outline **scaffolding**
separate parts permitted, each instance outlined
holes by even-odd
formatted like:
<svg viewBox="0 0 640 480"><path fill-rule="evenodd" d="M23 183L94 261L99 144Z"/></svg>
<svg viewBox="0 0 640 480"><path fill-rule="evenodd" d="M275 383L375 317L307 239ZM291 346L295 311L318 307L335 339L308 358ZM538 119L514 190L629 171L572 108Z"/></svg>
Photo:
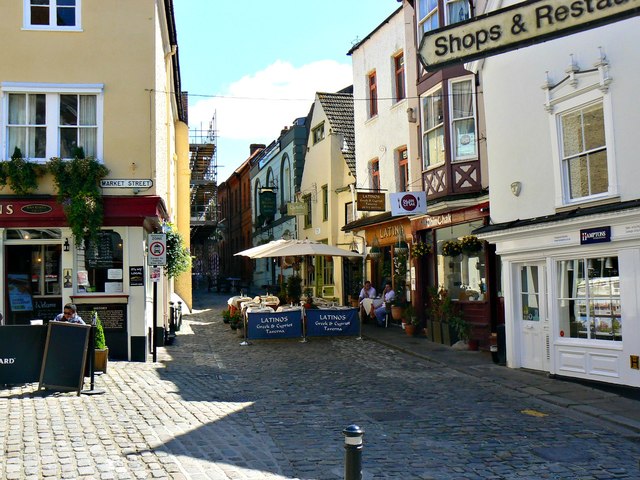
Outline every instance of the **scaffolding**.
<svg viewBox="0 0 640 480"><path fill-rule="evenodd" d="M207 128L189 128L190 168L191 172L190 189L190 200L191 250L194 260L192 268L193 282L194 288L212 287L212 281L218 277L219 259L215 247L218 240L218 225L219 217L217 172L218 168L217 159L217 135L215 113Z"/></svg>

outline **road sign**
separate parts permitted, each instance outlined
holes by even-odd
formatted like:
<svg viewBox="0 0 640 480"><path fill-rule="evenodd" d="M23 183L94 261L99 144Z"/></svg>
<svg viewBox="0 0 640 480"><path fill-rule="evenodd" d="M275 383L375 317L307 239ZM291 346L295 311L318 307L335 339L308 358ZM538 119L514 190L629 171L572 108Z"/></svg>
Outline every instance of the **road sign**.
<svg viewBox="0 0 640 480"><path fill-rule="evenodd" d="M166 234L149 234L148 263L148 265L153 266L162 266L166 265Z"/></svg>

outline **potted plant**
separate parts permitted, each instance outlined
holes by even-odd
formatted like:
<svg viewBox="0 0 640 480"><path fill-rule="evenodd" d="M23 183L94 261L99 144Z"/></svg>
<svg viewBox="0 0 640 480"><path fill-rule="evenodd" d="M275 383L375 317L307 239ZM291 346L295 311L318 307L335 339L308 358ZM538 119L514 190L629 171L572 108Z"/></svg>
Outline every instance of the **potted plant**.
<svg viewBox="0 0 640 480"><path fill-rule="evenodd" d="M108 353L108 348L106 345L106 341L104 333L103 325L97 312L93 310L95 332L94 349L94 371L100 371L105 374L107 373Z"/></svg>
<svg viewBox="0 0 640 480"><path fill-rule="evenodd" d="M288 278L287 285L287 296L288 302L298 305L300 301L302 294L302 279L299 275L294 275Z"/></svg>
<svg viewBox="0 0 640 480"><path fill-rule="evenodd" d="M468 324L461 316L458 312L456 305L452 301L447 291L444 287L438 288L433 287L429 289L429 305L428 310L431 323L431 334L434 342L447 345L451 345L457 341L459 337L459 332L463 333L469 328Z"/></svg>
<svg viewBox="0 0 640 480"><path fill-rule="evenodd" d="M420 258L429 254L432 252L432 246L422 241L418 241L412 245L411 250L411 254L413 258Z"/></svg>
<svg viewBox="0 0 640 480"><path fill-rule="evenodd" d="M482 248L483 242L474 235L468 235L461 238L459 242L463 253L470 254L472 255L478 253Z"/></svg>
<svg viewBox="0 0 640 480"><path fill-rule="evenodd" d="M231 323L230 322L231 313L229 309L223 309L222 312L223 323L227 324Z"/></svg>
<svg viewBox="0 0 640 480"><path fill-rule="evenodd" d="M462 253L462 246L458 241L454 240L449 240L442 243L441 249L442 255L450 257L454 257Z"/></svg>
<svg viewBox="0 0 640 480"><path fill-rule="evenodd" d="M406 321L405 327L405 331L409 336L413 336L416 332L419 326L420 322L418 318L414 308L412 304L408 304L404 311L404 318Z"/></svg>

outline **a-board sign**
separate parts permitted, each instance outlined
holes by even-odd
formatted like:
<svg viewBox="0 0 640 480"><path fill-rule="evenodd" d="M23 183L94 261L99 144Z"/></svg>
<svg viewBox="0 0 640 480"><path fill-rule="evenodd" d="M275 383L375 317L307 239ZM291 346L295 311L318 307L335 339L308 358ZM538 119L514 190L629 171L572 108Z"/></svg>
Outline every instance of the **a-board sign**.
<svg viewBox="0 0 640 480"><path fill-rule="evenodd" d="M0 386L6 385L38 382L41 370L43 354L48 327L40 325L35 326L25 325L11 325L9 326L0 326Z"/></svg>
<svg viewBox="0 0 640 480"><path fill-rule="evenodd" d="M83 385L86 358L91 326L66 322L49 322L40 376L39 389L47 389L65 391L76 391L79 396Z"/></svg>
<svg viewBox="0 0 640 480"><path fill-rule="evenodd" d="M357 308L350 308L348 309L306 309L306 315L307 323L306 336L310 337L315 336L350 336L359 334L359 321Z"/></svg>
<svg viewBox="0 0 640 480"><path fill-rule="evenodd" d="M248 314L247 339L274 339L297 338L302 337L302 311L300 310L285 312L252 312Z"/></svg>

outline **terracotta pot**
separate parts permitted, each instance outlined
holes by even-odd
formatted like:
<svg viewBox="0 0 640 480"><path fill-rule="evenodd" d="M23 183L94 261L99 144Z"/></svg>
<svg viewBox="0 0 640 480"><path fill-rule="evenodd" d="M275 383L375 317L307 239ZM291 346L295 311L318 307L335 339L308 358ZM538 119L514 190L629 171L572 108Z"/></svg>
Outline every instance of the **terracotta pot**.
<svg viewBox="0 0 640 480"><path fill-rule="evenodd" d="M405 331L409 337L414 335L416 330L416 326L412 324L408 323L405 326Z"/></svg>
<svg viewBox="0 0 640 480"><path fill-rule="evenodd" d="M393 319L397 321L401 320L402 318L402 314L403 310L402 307L393 305L392 307L391 305L391 314Z"/></svg>

